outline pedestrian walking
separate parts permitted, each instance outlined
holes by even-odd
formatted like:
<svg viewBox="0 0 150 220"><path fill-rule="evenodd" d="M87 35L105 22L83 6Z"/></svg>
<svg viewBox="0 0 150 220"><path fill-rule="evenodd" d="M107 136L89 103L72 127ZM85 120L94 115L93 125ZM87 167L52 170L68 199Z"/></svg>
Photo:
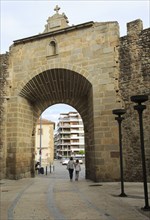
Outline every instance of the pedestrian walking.
<svg viewBox="0 0 150 220"><path fill-rule="evenodd" d="M78 158L75 163L75 180L78 181L79 177L79 173L81 170L81 168Z"/></svg>
<svg viewBox="0 0 150 220"><path fill-rule="evenodd" d="M69 172L70 181L72 181L73 177L74 168L75 164L73 158L74 157L70 157L70 159L67 165L67 168Z"/></svg>

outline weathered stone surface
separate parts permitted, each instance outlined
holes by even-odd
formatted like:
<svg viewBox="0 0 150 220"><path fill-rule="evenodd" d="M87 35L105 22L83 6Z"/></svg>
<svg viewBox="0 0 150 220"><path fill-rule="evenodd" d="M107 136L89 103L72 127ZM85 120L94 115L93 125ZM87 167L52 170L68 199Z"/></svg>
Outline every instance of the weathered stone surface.
<svg viewBox="0 0 150 220"><path fill-rule="evenodd" d="M16 41L10 49L8 60L8 75L9 86L5 85L9 100L5 101L3 118L5 122L2 125L3 132L1 150L1 155L4 159L1 168L1 172L3 177L18 179L30 176L34 176L34 157L35 135L35 128L37 120L42 112L48 107L54 104L61 103L72 105L80 114L83 120L85 134L86 168L86 178L96 181L113 181L120 179L119 164L118 129L117 124L112 113L113 109L125 107L127 110L123 124L123 147L125 171L126 180L142 180L139 144L139 131L137 114L133 109L133 105L130 100L130 96L138 93L149 95L149 52L148 48L149 40L149 29L145 30L140 29L142 26L140 21L136 21L128 25L128 35L119 39L119 27L117 22L89 22L75 26L56 29L50 32L46 28L45 33ZM150 106L148 100L147 108L144 112L145 144L147 161L147 166L149 163L150 155L149 148L150 138L149 134L150 118L148 113ZM137 28L137 33L132 29ZM150 177L150 170L148 174Z"/></svg>
<svg viewBox="0 0 150 220"><path fill-rule="evenodd" d="M150 180L150 155L149 151L150 147L150 111L150 53L150 29L142 30L142 25L140 20L132 22L127 25L128 29L128 35L124 37L120 38L120 68L119 85L121 96L124 101L127 112L125 118L126 119L123 123L123 132L124 134L123 139L125 163L125 175L127 180L137 181L142 179L141 157L140 140L140 135L138 118L138 114L133 108L134 104L130 102L130 97L134 95L148 95L149 99L146 103L147 109L143 111L144 138L145 146L145 153L148 179Z"/></svg>

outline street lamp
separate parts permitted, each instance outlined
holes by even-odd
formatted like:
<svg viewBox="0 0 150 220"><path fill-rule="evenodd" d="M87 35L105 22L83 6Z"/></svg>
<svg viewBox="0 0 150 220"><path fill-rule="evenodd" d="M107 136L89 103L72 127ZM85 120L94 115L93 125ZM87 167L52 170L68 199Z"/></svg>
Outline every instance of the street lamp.
<svg viewBox="0 0 150 220"><path fill-rule="evenodd" d="M145 205L142 209L146 211L149 211L150 209L148 198L147 180L146 167L145 156L144 139L143 125L143 121L142 114L144 109L146 109L146 105L144 105L140 104L148 100L148 96L146 95L138 95L136 96L131 96L131 101L137 103L136 107L135 105L134 107L135 111L136 109L139 115L139 119L140 133L141 150L142 161L143 175L143 181L144 191L145 201Z"/></svg>
<svg viewBox="0 0 150 220"><path fill-rule="evenodd" d="M42 115L41 113L40 120L40 152L39 150L40 158L40 166L41 168L42 158Z"/></svg>
<svg viewBox="0 0 150 220"><path fill-rule="evenodd" d="M122 117L121 116L126 113L126 110L124 109L116 109L111 112L119 117L115 117L115 121L116 120L118 121L119 135L119 139L120 155L120 168L121 184L121 194L118 196L123 197L127 197L127 196L124 191L124 185L123 170L123 162L122 147L122 138L121 127L121 123L124 118Z"/></svg>

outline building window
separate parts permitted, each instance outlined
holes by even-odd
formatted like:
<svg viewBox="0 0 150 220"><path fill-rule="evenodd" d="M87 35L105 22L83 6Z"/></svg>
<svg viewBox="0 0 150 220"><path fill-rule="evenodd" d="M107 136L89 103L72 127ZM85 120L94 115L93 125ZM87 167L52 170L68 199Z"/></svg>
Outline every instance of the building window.
<svg viewBox="0 0 150 220"><path fill-rule="evenodd" d="M52 55L56 55L56 42L55 41L51 41L50 44L52 51Z"/></svg>
<svg viewBox="0 0 150 220"><path fill-rule="evenodd" d="M55 40L51 40L47 48L47 56L55 56L57 53L57 44Z"/></svg>

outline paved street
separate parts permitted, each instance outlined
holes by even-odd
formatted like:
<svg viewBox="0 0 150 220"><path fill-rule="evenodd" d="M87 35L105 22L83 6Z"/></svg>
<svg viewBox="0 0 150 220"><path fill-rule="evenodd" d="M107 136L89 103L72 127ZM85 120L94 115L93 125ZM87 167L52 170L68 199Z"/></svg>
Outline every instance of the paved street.
<svg viewBox="0 0 150 220"><path fill-rule="evenodd" d="M125 198L117 197L120 193L120 183L95 183L84 178L84 165L81 165L82 170L80 174L80 178L78 182L76 181L70 182L68 172L65 165L64 167L59 161L55 161L55 167L54 172L42 175L37 175L36 178L29 178L18 180L0 180L1 193L0 220L148 220L150 216L150 212L145 212L140 209L144 206L143 183L125 183L125 193L129 196Z"/></svg>

